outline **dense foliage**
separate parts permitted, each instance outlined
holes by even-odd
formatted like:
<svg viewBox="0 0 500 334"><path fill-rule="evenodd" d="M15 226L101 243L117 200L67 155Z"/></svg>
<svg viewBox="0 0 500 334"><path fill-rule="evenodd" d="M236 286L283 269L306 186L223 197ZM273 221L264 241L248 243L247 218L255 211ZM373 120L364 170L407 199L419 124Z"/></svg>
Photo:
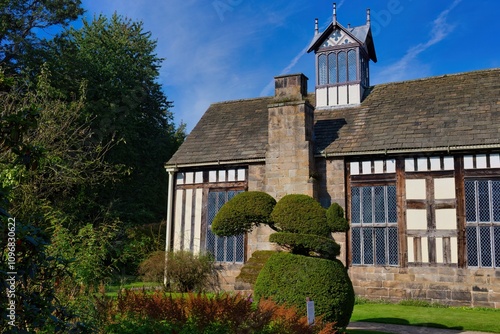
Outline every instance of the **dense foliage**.
<svg viewBox="0 0 500 334"><path fill-rule="evenodd" d="M316 235L284 232L278 232L271 235L269 241L277 244L289 250L294 254L305 255L312 255L311 252L320 257L334 260L340 253L340 246L332 239Z"/></svg>
<svg viewBox="0 0 500 334"><path fill-rule="evenodd" d="M332 203L330 207L326 211L327 222L333 232L347 232L349 229L349 224L347 220L344 216L344 211L342 207L337 203Z"/></svg>
<svg viewBox="0 0 500 334"><path fill-rule="evenodd" d="M270 215L273 209L276 204L276 200L266 192L252 191L247 192L243 192L237 195L230 200L219 210L212 223L212 231L219 236L228 236L237 235L250 232L254 227L263 224L271 224Z"/></svg>
<svg viewBox="0 0 500 334"><path fill-rule="evenodd" d="M235 333L248 334L279 334L283 333L294 334L332 334L336 333L332 323L327 323L318 317L314 326L309 326L305 317L297 314L296 309L276 305L273 301L263 300L256 305L250 300L240 295L219 294L210 296L198 294L174 298L172 295L159 292L148 294L144 292L132 292L127 290L114 301L104 298L95 300L99 311L99 320L106 333L138 333L231 334Z"/></svg>
<svg viewBox="0 0 500 334"><path fill-rule="evenodd" d="M348 325L354 306L354 291L346 269L340 261L315 258L281 252L272 255L260 273L256 283L254 292L257 298L270 298L277 302L296 306L304 315L307 297L314 301L316 313L324 315L324 320L336 322L337 327L344 327Z"/></svg>
<svg viewBox="0 0 500 334"><path fill-rule="evenodd" d="M171 291L180 292L197 292L218 290L219 284L218 268L212 256L203 254L194 254L188 251L181 251L169 252L166 258L165 251L157 251L150 254L139 266L138 272L142 277L144 281L151 282L162 282L166 277L166 288ZM166 261L166 269L165 266L165 259Z"/></svg>
<svg viewBox="0 0 500 334"><path fill-rule="evenodd" d="M331 231L326 222L326 218L325 209L313 198L309 196L300 194L293 194L285 196L279 200L271 214L271 219L274 223L277 229L283 232L310 234L328 237Z"/></svg>

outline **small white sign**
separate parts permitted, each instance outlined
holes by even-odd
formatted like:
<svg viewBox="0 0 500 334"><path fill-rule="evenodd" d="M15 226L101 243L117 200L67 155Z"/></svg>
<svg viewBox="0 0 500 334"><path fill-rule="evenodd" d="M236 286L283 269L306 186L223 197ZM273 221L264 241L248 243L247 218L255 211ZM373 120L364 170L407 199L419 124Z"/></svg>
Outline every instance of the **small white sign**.
<svg viewBox="0 0 500 334"><path fill-rule="evenodd" d="M308 300L307 300L306 304L307 312L308 324L310 325L314 324L315 320L315 316L314 301Z"/></svg>

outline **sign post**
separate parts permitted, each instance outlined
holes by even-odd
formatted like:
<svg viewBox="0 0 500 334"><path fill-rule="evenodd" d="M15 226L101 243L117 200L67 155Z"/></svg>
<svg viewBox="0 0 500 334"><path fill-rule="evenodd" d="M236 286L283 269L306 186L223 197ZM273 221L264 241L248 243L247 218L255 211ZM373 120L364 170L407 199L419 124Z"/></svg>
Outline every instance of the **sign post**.
<svg viewBox="0 0 500 334"><path fill-rule="evenodd" d="M307 315L308 323L309 325L313 325L315 321L315 316L314 301L310 300L310 298L308 297L306 297L306 303Z"/></svg>

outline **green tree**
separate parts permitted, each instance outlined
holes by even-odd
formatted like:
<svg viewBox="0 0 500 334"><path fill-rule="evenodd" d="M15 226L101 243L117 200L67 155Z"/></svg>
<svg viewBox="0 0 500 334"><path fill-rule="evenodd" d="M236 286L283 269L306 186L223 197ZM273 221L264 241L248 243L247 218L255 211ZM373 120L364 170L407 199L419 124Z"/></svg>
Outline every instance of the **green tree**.
<svg viewBox="0 0 500 334"><path fill-rule="evenodd" d="M0 0L0 67L8 68L11 73L16 71L24 66L23 58L33 50L38 48L47 41L42 37L44 30L55 26L62 27L67 26L70 22L75 20L84 12L81 7L81 0Z"/></svg>
<svg viewBox="0 0 500 334"><path fill-rule="evenodd" d="M170 111L171 105L157 80L162 59L155 54L156 41L152 40L150 32L145 32L141 22L135 22L115 14L110 18L99 16L90 21L84 21L81 29L70 29L53 41L47 60L58 88L68 99L78 91L77 82L87 81L86 103L81 116L92 120L91 126L96 140L112 141L116 143L107 156L105 161L126 166L130 173L112 186L107 185L95 190L101 202L109 205L111 213L125 222L135 224L159 222L165 213L167 175L163 167L164 162L174 153L184 138L183 126L176 128Z"/></svg>

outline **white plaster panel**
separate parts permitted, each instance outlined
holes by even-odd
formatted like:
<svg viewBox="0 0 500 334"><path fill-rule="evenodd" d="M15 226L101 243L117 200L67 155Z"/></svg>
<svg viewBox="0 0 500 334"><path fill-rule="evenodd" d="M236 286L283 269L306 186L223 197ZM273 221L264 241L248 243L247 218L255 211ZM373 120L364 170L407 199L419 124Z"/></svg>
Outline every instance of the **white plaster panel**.
<svg viewBox="0 0 500 334"><path fill-rule="evenodd" d="M184 231L183 249L186 250L191 250L190 247L190 243L192 235L192 216L193 194L193 190L191 189L187 189L186 191L185 202L185 210Z"/></svg>
<svg viewBox="0 0 500 334"><path fill-rule="evenodd" d="M405 171L408 172L414 172L415 170L415 166L414 159L412 158L408 158L406 159L405 160Z"/></svg>
<svg viewBox="0 0 500 334"><path fill-rule="evenodd" d="M184 184L184 173L177 173L176 176L176 183L177 185L181 185Z"/></svg>
<svg viewBox="0 0 500 334"><path fill-rule="evenodd" d="M343 86L338 86L338 104L341 105L347 105L348 103L348 95L347 97L348 92L347 85Z"/></svg>
<svg viewBox="0 0 500 334"><path fill-rule="evenodd" d="M209 182L217 182L217 171L209 171Z"/></svg>
<svg viewBox="0 0 500 334"><path fill-rule="evenodd" d="M203 183L203 172L200 171L195 173L195 183L198 184Z"/></svg>
<svg viewBox="0 0 500 334"><path fill-rule="evenodd" d="M358 84L354 84L356 85L349 85L349 104L358 104L362 101L360 101L361 97L360 92L360 85Z"/></svg>
<svg viewBox="0 0 500 334"><path fill-rule="evenodd" d="M386 172L389 173L395 173L396 171L396 163L395 159L390 159L386 160Z"/></svg>
<svg viewBox="0 0 500 334"><path fill-rule="evenodd" d="M351 162L350 165L350 171L351 175L359 175L360 173L359 162L355 161L357 162Z"/></svg>
<svg viewBox="0 0 500 334"><path fill-rule="evenodd" d="M443 169L446 170L454 170L454 158L451 156L446 156L448 157L444 157L443 162L444 164Z"/></svg>
<svg viewBox="0 0 500 334"><path fill-rule="evenodd" d="M429 263L429 254L428 243L428 239L427 237L423 237L421 238L422 246L421 244L422 254L422 263Z"/></svg>
<svg viewBox="0 0 500 334"><path fill-rule="evenodd" d="M441 170L441 161L440 157L432 157L430 158L431 170L433 171L437 171Z"/></svg>
<svg viewBox="0 0 500 334"><path fill-rule="evenodd" d="M500 154L491 154L490 157L490 167L493 168L500 168Z"/></svg>
<svg viewBox="0 0 500 334"><path fill-rule="evenodd" d="M408 257L408 262L415 262L414 247L413 248L414 238L412 237L407 237L408 253L407 251Z"/></svg>
<svg viewBox="0 0 500 334"><path fill-rule="evenodd" d="M473 161L473 156L471 155L467 155L469 156L464 156L464 169L472 169L474 168Z"/></svg>
<svg viewBox="0 0 500 334"><path fill-rule="evenodd" d="M228 170L228 181L230 182L234 182L236 179L236 170L232 169Z"/></svg>
<svg viewBox="0 0 500 334"><path fill-rule="evenodd" d="M436 246L436 262L438 263L442 263L444 262L444 258L443 253L444 253L443 248L443 240L441 237L437 237L435 238Z"/></svg>
<svg viewBox="0 0 500 334"><path fill-rule="evenodd" d="M480 154L482 155L476 155L476 167L479 168L487 168L487 156L484 154Z"/></svg>
<svg viewBox="0 0 500 334"><path fill-rule="evenodd" d="M246 177L246 170L244 169L238 169L237 174L237 180L240 181L245 181Z"/></svg>
<svg viewBox="0 0 500 334"><path fill-rule="evenodd" d="M319 107L327 106L327 88L320 88L316 89L316 106Z"/></svg>
<svg viewBox="0 0 500 334"><path fill-rule="evenodd" d="M219 170L218 173L218 182L226 182L226 171L224 170Z"/></svg>
<svg viewBox="0 0 500 334"><path fill-rule="evenodd" d="M371 161L363 161L362 164L362 174L370 174L372 173L371 166Z"/></svg>
<svg viewBox="0 0 500 334"><path fill-rule="evenodd" d="M378 161L374 161L374 172L377 173L384 173L384 161L382 160L376 160Z"/></svg>
<svg viewBox="0 0 500 334"><path fill-rule="evenodd" d="M416 230L426 230L427 228L427 210L423 209L408 209L407 212L407 229Z"/></svg>
<svg viewBox="0 0 500 334"><path fill-rule="evenodd" d="M455 194L455 179L453 178L437 178L435 179L434 180L434 189L435 193L434 195L435 199L453 199L456 197Z"/></svg>
<svg viewBox="0 0 500 334"><path fill-rule="evenodd" d="M181 250L182 230L182 209L184 204L183 201L183 194L184 190L181 189L176 191L175 210L174 228L173 233L173 250Z"/></svg>
<svg viewBox="0 0 500 334"><path fill-rule="evenodd" d="M426 180L424 179L408 179L404 182L406 182L406 199L421 199L425 200L426 198Z"/></svg>
<svg viewBox="0 0 500 334"><path fill-rule="evenodd" d="M193 184L194 180L194 173L192 172L187 172L185 175L185 183L188 184Z"/></svg>
<svg viewBox="0 0 500 334"><path fill-rule="evenodd" d="M456 209L436 209L435 211L436 229L439 230L456 230L457 228L457 220Z"/></svg>
<svg viewBox="0 0 500 334"><path fill-rule="evenodd" d="M454 263L458 263L458 242L457 237L452 237L450 238L451 254L451 262Z"/></svg>
<svg viewBox="0 0 500 334"><path fill-rule="evenodd" d="M196 200L195 209L195 223L193 235L194 242L193 243L193 251L195 254L200 252L201 250L201 236L202 216L203 200L202 195L203 197L203 189L198 188L200 189L196 189L196 193L195 196Z"/></svg>
<svg viewBox="0 0 500 334"><path fill-rule="evenodd" d="M417 159L417 170L420 171L427 171L428 169L428 159L425 157L421 157Z"/></svg>
<svg viewBox="0 0 500 334"><path fill-rule="evenodd" d="M338 96L337 87L335 86L333 87L329 87L328 90L328 105L338 105Z"/></svg>

